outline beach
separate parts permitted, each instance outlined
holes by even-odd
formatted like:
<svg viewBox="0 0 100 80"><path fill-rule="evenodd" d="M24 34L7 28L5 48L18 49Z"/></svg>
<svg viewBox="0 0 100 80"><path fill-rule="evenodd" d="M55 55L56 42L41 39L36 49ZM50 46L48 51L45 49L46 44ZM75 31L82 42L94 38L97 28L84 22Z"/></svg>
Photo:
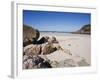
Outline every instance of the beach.
<svg viewBox="0 0 100 80"><path fill-rule="evenodd" d="M40 36L38 40L36 42L32 43L29 42L23 49L23 69L31 69L48 68L59 68L76 67L83 67L90 66L91 64L91 36L88 34L76 34L61 32L40 32Z"/></svg>
<svg viewBox="0 0 100 80"><path fill-rule="evenodd" d="M91 65L91 14L89 13L81 13L63 12L41 11L24 10L23 12L24 16L23 21L23 69L32 69L51 68L60 68L66 67L64 68L71 67L86 67Z"/></svg>
<svg viewBox="0 0 100 80"><path fill-rule="evenodd" d="M91 36L86 34L78 34L64 33L56 33L48 32L50 33L46 32L41 32L40 38L44 36L47 36L52 37L52 36L56 37L56 38L58 41L63 50L67 51L65 52L61 50L58 50L50 54L46 55L47 58L51 60L49 61L56 61L54 62L58 63L62 62L66 60L72 60L70 64L74 64L74 66L87 66L91 65ZM70 52L72 55L67 54ZM60 67L64 67L62 66L64 65L60 66ZM69 62L71 61L67 61Z"/></svg>

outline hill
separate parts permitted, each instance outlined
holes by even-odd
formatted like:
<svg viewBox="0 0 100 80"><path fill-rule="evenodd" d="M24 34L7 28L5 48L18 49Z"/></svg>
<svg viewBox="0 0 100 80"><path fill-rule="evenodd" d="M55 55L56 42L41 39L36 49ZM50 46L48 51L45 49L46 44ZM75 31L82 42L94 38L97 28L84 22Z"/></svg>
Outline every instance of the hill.
<svg viewBox="0 0 100 80"><path fill-rule="evenodd" d="M87 25L82 26L78 31L72 33L83 34L91 34L91 25L89 24L85 24Z"/></svg>

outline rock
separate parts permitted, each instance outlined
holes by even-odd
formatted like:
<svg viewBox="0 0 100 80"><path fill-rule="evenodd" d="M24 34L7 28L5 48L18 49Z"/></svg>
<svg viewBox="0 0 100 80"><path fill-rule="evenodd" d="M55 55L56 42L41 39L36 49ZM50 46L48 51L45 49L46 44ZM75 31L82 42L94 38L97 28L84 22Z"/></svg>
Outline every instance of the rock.
<svg viewBox="0 0 100 80"><path fill-rule="evenodd" d="M84 34L91 34L91 25L89 24L85 24L87 25L83 25L78 31L72 33Z"/></svg>
<svg viewBox="0 0 100 80"><path fill-rule="evenodd" d="M50 61L47 57L46 55L40 55L38 56L44 59L44 60L50 62Z"/></svg>
<svg viewBox="0 0 100 80"><path fill-rule="evenodd" d="M27 46L24 47L23 50L24 55L29 55L27 56L32 55L38 55L43 54L44 55L49 54L57 50L61 49L60 45L57 43L51 43L47 42L43 44L31 44Z"/></svg>
<svg viewBox="0 0 100 80"><path fill-rule="evenodd" d="M53 47L53 44L52 43L48 43L48 42L44 44L40 47L42 47L42 51L41 54L45 54L43 55L48 54L49 54L57 50L55 49L57 48Z"/></svg>
<svg viewBox="0 0 100 80"><path fill-rule="evenodd" d="M25 55L23 57L23 61L27 61L28 57L29 56Z"/></svg>
<svg viewBox="0 0 100 80"><path fill-rule="evenodd" d="M38 65L39 63L43 63L44 59L38 56L34 57L33 58L33 59L35 63L35 65Z"/></svg>
<svg viewBox="0 0 100 80"><path fill-rule="evenodd" d="M53 47L57 49L57 50L62 49L59 43L53 43Z"/></svg>
<svg viewBox="0 0 100 80"><path fill-rule="evenodd" d="M29 59L27 60L28 64L28 69L33 69L33 68L35 65L34 61L32 60L34 59Z"/></svg>
<svg viewBox="0 0 100 80"><path fill-rule="evenodd" d="M52 37L52 43L58 43L57 39L55 38L57 37Z"/></svg>
<svg viewBox="0 0 100 80"><path fill-rule="evenodd" d="M44 37L43 37L38 41L36 41L36 44L33 44L31 43L26 46L25 45L23 52L24 50L23 54L26 55L34 55L45 54L49 54L55 51L60 49L61 48L55 37L49 38L51 37L46 36ZM29 41L28 40L28 42L29 42Z"/></svg>
<svg viewBox="0 0 100 80"><path fill-rule="evenodd" d="M25 49L23 50L26 56L27 54L29 56L30 55L34 56L32 55L39 55L41 52L40 53L41 49L41 45L36 45L30 44L32 45L29 45L23 48Z"/></svg>
<svg viewBox="0 0 100 80"><path fill-rule="evenodd" d="M31 47L32 55L37 55L41 54L40 50L41 52L41 45L33 45L32 49Z"/></svg>
<svg viewBox="0 0 100 80"><path fill-rule="evenodd" d="M29 62L25 61L23 63L23 69L28 69L28 63Z"/></svg>
<svg viewBox="0 0 100 80"><path fill-rule="evenodd" d="M44 36L46 37L42 37L39 41L38 39L37 44L42 44L47 42L52 43L58 43L58 40L57 42L56 37L53 37L51 38L47 36Z"/></svg>
<svg viewBox="0 0 100 80"><path fill-rule="evenodd" d="M52 68L52 67L49 62L45 61L42 63L40 63L40 68Z"/></svg>
<svg viewBox="0 0 100 80"><path fill-rule="evenodd" d="M37 44L42 44L48 42L49 37L48 36L44 36L46 37L42 37L39 41L38 39Z"/></svg>
<svg viewBox="0 0 100 80"><path fill-rule="evenodd" d="M40 34L38 30L26 25L23 25L23 46L26 46L32 43L36 43L34 42L37 41L38 37L39 39Z"/></svg>
<svg viewBox="0 0 100 80"><path fill-rule="evenodd" d="M34 56L33 59L34 64L35 62L34 68L51 68L53 66L51 66L49 61L44 59L39 56Z"/></svg>

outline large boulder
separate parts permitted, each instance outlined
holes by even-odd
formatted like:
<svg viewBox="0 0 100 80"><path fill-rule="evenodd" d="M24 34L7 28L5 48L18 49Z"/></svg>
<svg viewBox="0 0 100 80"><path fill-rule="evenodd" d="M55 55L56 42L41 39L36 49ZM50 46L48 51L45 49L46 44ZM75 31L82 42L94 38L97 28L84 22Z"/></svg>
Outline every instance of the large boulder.
<svg viewBox="0 0 100 80"><path fill-rule="evenodd" d="M23 26L23 46L26 46L32 43L35 43L39 37L40 35L39 31L36 29L30 26L24 25Z"/></svg>

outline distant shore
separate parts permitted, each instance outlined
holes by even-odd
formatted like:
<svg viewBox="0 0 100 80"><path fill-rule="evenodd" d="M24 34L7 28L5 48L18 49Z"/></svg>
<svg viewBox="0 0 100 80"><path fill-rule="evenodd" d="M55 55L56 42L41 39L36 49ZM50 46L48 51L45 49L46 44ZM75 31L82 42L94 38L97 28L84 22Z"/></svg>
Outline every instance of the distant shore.
<svg viewBox="0 0 100 80"><path fill-rule="evenodd" d="M84 33L80 32L70 32L58 31L40 31L40 33L55 33L68 34L80 34L87 35L91 35L91 33L89 32L82 32Z"/></svg>

